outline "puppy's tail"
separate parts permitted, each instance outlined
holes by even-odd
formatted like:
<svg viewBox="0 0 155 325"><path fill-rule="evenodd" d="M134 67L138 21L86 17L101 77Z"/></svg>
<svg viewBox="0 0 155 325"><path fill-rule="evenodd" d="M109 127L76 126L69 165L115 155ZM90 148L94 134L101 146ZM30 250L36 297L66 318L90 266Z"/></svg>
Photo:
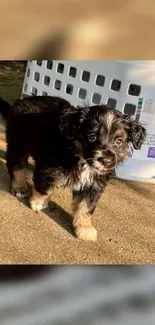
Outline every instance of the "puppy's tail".
<svg viewBox="0 0 155 325"><path fill-rule="evenodd" d="M7 121L9 113L11 109L11 105L6 101L1 98L0 99L0 113L3 117L5 121Z"/></svg>

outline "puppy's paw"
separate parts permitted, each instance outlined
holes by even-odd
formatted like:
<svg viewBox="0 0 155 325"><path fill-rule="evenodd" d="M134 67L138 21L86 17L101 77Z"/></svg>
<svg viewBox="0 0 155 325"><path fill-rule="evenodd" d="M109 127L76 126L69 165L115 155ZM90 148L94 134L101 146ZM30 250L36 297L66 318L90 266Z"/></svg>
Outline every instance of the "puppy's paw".
<svg viewBox="0 0 155 325"><path fill-rule="evenodd" d="M41 197L33 197L33 195L30 199L30 206L32 210L37 212L38 211L42 210L48 207L48 200L46 200Z"/></svg>
<svg viewBox="0 0 155 325"><path fill-rule="evenodd" d="M12 187L11 191L12 195L17 196L15 197L22 198L29 197L30 195L30 190L28 186L27 185L17 188Z"/></svg>
<svg viewBox="0 0 155 325"><path fill-rule="evenodd" d="M97 230L92 226L88 227L77 227L75 230L75 231L77 238L85 241L93 241L93 242L97 241Z"/></svg>
<svg viewBox="0 0 155 325"><path fill-rule="evenodd" d="M30 206L32 210L37 212L44 209L48 207L48 200L44 200L40 197L41 198L37 197L39 198L32 197L30 200Z"/></svg>

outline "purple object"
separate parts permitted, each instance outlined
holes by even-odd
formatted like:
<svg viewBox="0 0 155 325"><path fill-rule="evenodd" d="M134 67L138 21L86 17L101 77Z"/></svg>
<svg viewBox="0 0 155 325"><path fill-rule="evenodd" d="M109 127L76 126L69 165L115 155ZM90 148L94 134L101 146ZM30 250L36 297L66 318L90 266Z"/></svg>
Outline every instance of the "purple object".
<svg viewBox="0 0 155 325"><path fill-rule="evenodd" d="M149 147L148 153L147 157L154 158L155 158L155 147Z"/></svg>

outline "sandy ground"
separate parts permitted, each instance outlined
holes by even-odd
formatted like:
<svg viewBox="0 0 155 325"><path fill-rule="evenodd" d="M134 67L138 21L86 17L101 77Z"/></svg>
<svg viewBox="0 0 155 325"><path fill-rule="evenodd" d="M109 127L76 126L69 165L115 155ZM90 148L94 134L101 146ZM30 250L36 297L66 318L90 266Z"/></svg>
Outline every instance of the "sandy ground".
<svg viewBox="0 0 155 325"><path fill-rule="evenodd" d="M37 214L30 209L26 201L19 201L9 193L9 180L5 164L5 128L1 119L0 124L0 230L0 263L7 264L84 264L132 264L155 263L155 185L133 183L112 179L98 204L96 211L93 217L93 224L98 231L98 239L97 243L85 243L78 240L74 237L72 226L71 207L71 193L67 190L59 189L55 190L50 208L43 211ZM0 95L11 102L16 98L20 96L24 73L23 72L12 71L5 70L5 81L0 78Z"/></svg>

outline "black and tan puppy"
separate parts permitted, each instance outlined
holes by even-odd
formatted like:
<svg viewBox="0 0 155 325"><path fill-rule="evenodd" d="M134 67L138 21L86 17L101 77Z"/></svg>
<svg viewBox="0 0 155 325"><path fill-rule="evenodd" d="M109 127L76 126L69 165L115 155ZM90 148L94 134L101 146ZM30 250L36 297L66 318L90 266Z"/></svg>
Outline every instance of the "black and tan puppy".
<svg viewBox="0 0 155 325"><path fill-rule="evenodd" d="M97 230L92 226L90 215L94 212L96 204L105 188L107 182L114 173L115 169L126 157L129 142L132 142L135 149L140 149L146 134L144 127L134 120L109 106L105 105L86 107L74 107L67 101L58 97L42 96L33 96L16 101L8 114L8 105L6 115L2 101L0 110L7 120L7 164L8 170L11 180L11 192L17 196L25 196L29 194L29 189L27 181L27 169L28 157L32 156L35 162L34 176L33 174L34 185L30 199L30 206L35 212L47 207L53 188L58 185L62 185L71 189L73 196L73 224L77 238L94 241L97 239Z"/></svg>

